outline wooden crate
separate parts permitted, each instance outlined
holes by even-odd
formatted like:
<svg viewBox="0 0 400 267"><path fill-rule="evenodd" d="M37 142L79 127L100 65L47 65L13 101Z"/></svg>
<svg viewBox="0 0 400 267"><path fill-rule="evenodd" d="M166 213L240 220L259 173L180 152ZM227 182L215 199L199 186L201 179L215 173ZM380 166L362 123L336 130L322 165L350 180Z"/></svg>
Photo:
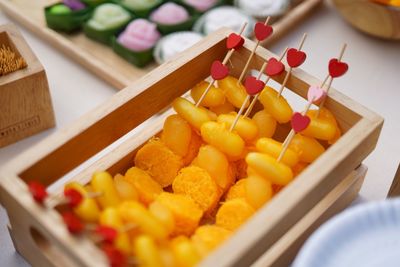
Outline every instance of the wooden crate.
<svg viewBox="0 0 400 267"><path fill-rule="evenodd" d="M76 238L70 235L62 223L60 215L54 210L44 209L32 201L25 182L35 179L49 185L58 181L52 188L56 191L61 189L66 180L76 180L84 183L89 181L91 173L95 170L107 170L112 173L123 172L133 165L133 157L137 148L161 130L164 119L170 111L165 112L175 98L185 93L197 83L209 75L209 67L215 59L222 59L226 52L225 41L230 31L223 29L201 41L198 45L185 52L176 60L163 65L122 91L66 129L53 135L15 159L2 169L0 176L0 199L10 218L11 232L16 247L20 253L36 266L106 266L105 259L101 252L86 238ZM332 88L326 105L336 117L344 135L290 184L252 217L230 240L202 262L201 266L248 266L276 242L335 188L359 166L364 158L375 148L383 122L382 118ZM297 68L290 77L287 87L302 98L306 98L308 87L313 84L320 84L319 80ZM232 59L232 74L238 76L241 69L255 44L249 40L242 49L234 53ZM264 48L259 48L250 68L259 69L264 61L274 55ZM276 138L283 139L290 129L289 125L281 125ZM275 80L282 83L285 72ZM35 246L32 236L40 242Z"/></svg>
<svg viewBox="0 0 400 267"><path fill-rule="evenodd" d="M23 25L44 40L92 72L97 76L110 84L114 87L119 90L124 88L156 67L154 62L147 67L142 69L135 67L117 55L108 47L91 40L82 33L71 35L60 33L47 28L44 16L43 8L51 4L60 1L56 0L0 0L0 8L9 16ZM323 1L321 0L295 0L296 6L274 24L274 35L267 41L270 43L280 38L306 18L309 13ZM267 46L267 43L262 44Z"/></svg>
<svg viewBox="0 0 400 267"><path fill-rule="evenodd" d="M25 59L28 67L5 75L0 77L0 148L41 131L55 126L55 121L49 89L45 70L16 27L10 24L0 26L0 45L5 45L13 50L13 52Z"/></svg>

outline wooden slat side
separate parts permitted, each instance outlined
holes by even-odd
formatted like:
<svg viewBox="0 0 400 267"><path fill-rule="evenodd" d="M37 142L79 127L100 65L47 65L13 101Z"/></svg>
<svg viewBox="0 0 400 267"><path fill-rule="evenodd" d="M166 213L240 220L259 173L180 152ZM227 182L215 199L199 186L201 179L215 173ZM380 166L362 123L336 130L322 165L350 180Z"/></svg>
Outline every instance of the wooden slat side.
<svg viewBox="0 0 400 267"><path fill-rule="evenodd" d="M35 262L35 258L29 247L34 251L40 253L36 244L33 239L31 231L32 228L39 232L45 239L50 244L57 247L59 251L62 251L70 263L74 263L74 266L108 266L105 255L98 249L92 241L84 237L76 237L70 234L66 228L58 211L43 208L32 200L31 194L28 191L26 184L13 174L9 173L3 171L0 175L0 192L2 205L6 208L12 227L12 231L18 233L13 236L14 242L18 243L17 248L21 248L33 262L30 262L35 266L43 266L38 263L44 263L43 255L37 257L40 262ZM57 261L57 259L51 259L50 262ZM48 258L52 253L47 253Z"/></svg>
<svg viewBox="0 0 400 267"><path fill-rule="evenodd" d="M298 251L306 240L322 223L326 221L335 214L341 211L349 205L356 197L360 189L365 177L367 169L364 165L362 165L345 178L345 179L330 192L297 223L256 261L250 267L269 267L273 266L277 267L286 266L290 266Z"/></svg>
<svg viewBox="0 0 400 267"><path fill-rule="evenodd" d="M133 84L125 90L112 97L108 102L103 104L63 131L56 133L43 142L37 145L24 155L13 160L11 168L21 173L22 179L39 179L48 184L52 182L103 149L153 115L157 113L170 104L172 100L181 95L198 82L209 75L209 67L215 58L222 58L226 51L224 40L227 34L227 30L222 30L218 34L208 37L196 47L185 52L182 57L173 62L166 63L162 67L147 75L139 82ZM36 165L35 159L40 158Z"/></svg>

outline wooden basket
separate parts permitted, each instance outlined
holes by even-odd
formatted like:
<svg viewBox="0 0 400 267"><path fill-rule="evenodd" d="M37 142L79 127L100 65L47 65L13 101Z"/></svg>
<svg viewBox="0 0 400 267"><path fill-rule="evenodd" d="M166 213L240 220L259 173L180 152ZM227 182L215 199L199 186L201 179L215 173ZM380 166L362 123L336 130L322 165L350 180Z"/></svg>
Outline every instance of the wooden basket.
<svg viewBox="0 0 400 267"><path fill-rule="evenodd" d="M55 183L52 187L55 191L60 191L67 180L76 180L84 183L88 182L93 171L98 170L107 170L114 174L118 172L122 173L133 165L133 159L136 149L161 130L164 119L172 111L168 110L171 101L185 93L197 83L209 75L209 67L215 59L222 59L226 53L225 41L230 31L223 29L205 39L196 46L183 53L177 60L164 64L116 95L69 127L53 135L17 158L3 168L0 174L0 199L10 218L11 234L17 249L29 262L36 266L107 266L106 258L92 242L84 237L78 238L70 235L65 227L59 214L54 210L44 209L31 200L25 181L38 180L48 185ZM375 148L383 122L382 118L332 88L325 105L335 115L344 135L289 185L260 210L232 237L214 253L204 260L200 266L248 266L276 242L319 203L331 193L338 197L338 187L346 177L352 181L345 188L359 189L354 181L361 181L365 172L353 172L368 154ZM305 99L308 87L321 81L296 68L290 78L287 87ZM237 77L255 44L247 40L244 48L234 53L232 59L232 74ZM264 48L259 48L250 68L259 69L264 61L274 55ZM276 137L282 140L290 129L290 125L281 125ZM285 73L275 79L281 83Z"/></svg>
<svg viewBox="0 0 400 267"><path fill-rule="evenodd" d="M27 63L27 67L5 75L0 77L0 148L41 131L55 126L55 121L53 109L45 70L16 27L10 24L0 26L0 45L5 45L13 50L13 52L24 59Z"/></svg>

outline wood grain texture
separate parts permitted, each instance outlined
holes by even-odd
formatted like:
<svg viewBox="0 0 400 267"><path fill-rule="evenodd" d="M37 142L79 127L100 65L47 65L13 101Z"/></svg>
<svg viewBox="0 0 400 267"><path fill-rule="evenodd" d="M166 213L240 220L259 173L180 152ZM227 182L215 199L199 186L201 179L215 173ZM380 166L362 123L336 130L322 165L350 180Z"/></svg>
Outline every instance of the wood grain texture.
<svg viewBox="0 0 400 267"><path fill-rule="evenodd" d="M399 197L400 195L400 163L399 165L394 178L393 179L392 183L387 196L389 198L395 197Z"/></svg>
<svg viewBox="0 0 400 267"><path fill-rule="evenodd" d="M124 88L156 67L155 62L142 69L135 67L117 55L108 47L88 39L83 33L79 33L71 35L59 33L47 28L43 12L43 8L50 5L58 1L52 0L0 0L0 7L6 14L24 26L54 47L88 69L100 78L104 80L119 90ZM273 25L275 28L271 41L275 41L279 39L296 25L306 18L306 15L323 0L301 0L293 9ZM267 46L267 43L262 44Z"/></svg>
<svg viewBox="0 0 400 267"><path fill-rule="evenodd" d="M371 35L387 39L393 39L400 40L400 9L398 8L387 6L370 1L362 0L333 0L333 2L340 13L351 25L360 30Z"/></svg>
<svg viewBox="0 0 400 267"><path fill-rule="evenodd" d="M0 147L2 147L54 126L55 122L54 114L45 70L15 26L9 24L0 26L0 44L7 44L26 60L28 67L0 77Z"/></svg>
<svg viewBox="0 0 400 267"><path fill-rule="evenodd" d="M131 164L136 149L148 139L159 131L163 121L161 114L169 107L172 100L185 93L201 80L207 77L209 67L215 59L222 59L226 53L225 40L231 31L223 29L207 37L196 46L188 50L173 62L168 62L125 89L113 96L110 100L65 129L54 134L13 160L0 171L0 200L8 211L10 204L19 205L16 213L26 214L28 221L39 222L35 225L48 238L60 245L67 255L74 254L71 258L85 266L96 266L95 262L89 262L83 258L85 247L69 246L71 240L61 232L60 217L54 210L40 210L30 197L24 182L34 179L50 185L104 149L113 148L73 178L85 182L93 169L107 169L114 173L121 172ZM232 238L202 262L200 266L248 266L273 245L355 169L359 166L364 158L375 148L383 122L381 117L332 88L325 106L332 111L342 128L344 135L290 184L252 217ZM292 74L287 85L288 89L306 99L306 93L310 84L320 84L319 80L297 68ZM255 44L249 41L232 57L233 75L238 76L241 68ZM275 55L263 48L259 47L249 69L258 69L265 60ZM139 126L131 137L123 139L125 135ZM140 124L150 118L151 126ZM275 79L279 82L283 80L284 74ZM283 132L289 130L283 126Z"/></svg>

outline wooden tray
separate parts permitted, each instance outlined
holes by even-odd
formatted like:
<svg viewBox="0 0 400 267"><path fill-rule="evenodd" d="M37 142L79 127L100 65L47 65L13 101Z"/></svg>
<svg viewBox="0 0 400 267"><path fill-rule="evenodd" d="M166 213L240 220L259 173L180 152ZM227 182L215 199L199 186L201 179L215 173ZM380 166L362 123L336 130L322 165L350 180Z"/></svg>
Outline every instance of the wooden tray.
<svg viewBox="0 0 400 267"><path fill-rule="evenodd" d="M157 66L154 63L143 69L136 68L113 52L110 48L89 39L81 33L73 35L62 34L47 28L44 17L43 8L59 0L0 0L0 8L9 16L20 23L66 55L93 72L95 75L109 83L118 90L124 88ZM267 42L272 42L278 39L305 18L312 9L320 4L323 0L301 0L297 6L281 19L274 24L275 30L273 37Z"/></svg>
<svg viewBox="0 0 400 267"><path fill-rule="evenodd" d="M0 171L0 201L6 209L10 218L13 239L16 247L27 260L37 266L106 266L105 257L89 239L72 237L62 223L61 216L54 210L44 209L32 201L25 182L34 179L48 185L55 183L53 190L61 189L67 180L89 181L92 170L107 170L114 174L118 172L123 173L130 167L137 148L161 130L166 113L161 111L165 110L175 98L185 93L201 80L209 76L209 67L215 59L222 59L226 53L225 42L231 31L223 29L206 38L197 45L185 52L176 60L163 65L112 97L109 101L85 116L68 128L58 132L13 160ZM325 105L334 114L344 135L290 184L262 208L223 245L202 262L200 266L248 266L278 241L351 173L375 147L383 124L382 118L332 88ZM287 87L305 100L310 84L320 84L319 80L297 68L288 80ZM255 43L247 41L243 48L233 54L231 60L233 65L232 74L237 77ZM258 48L249 69L259 69L264 61L275 55L263 48ZM275 138L282 139L290 129L290 125L280 125ZM280 83L286 73L274 79ZM42 240L35 245L34 240Z"/></svg>

